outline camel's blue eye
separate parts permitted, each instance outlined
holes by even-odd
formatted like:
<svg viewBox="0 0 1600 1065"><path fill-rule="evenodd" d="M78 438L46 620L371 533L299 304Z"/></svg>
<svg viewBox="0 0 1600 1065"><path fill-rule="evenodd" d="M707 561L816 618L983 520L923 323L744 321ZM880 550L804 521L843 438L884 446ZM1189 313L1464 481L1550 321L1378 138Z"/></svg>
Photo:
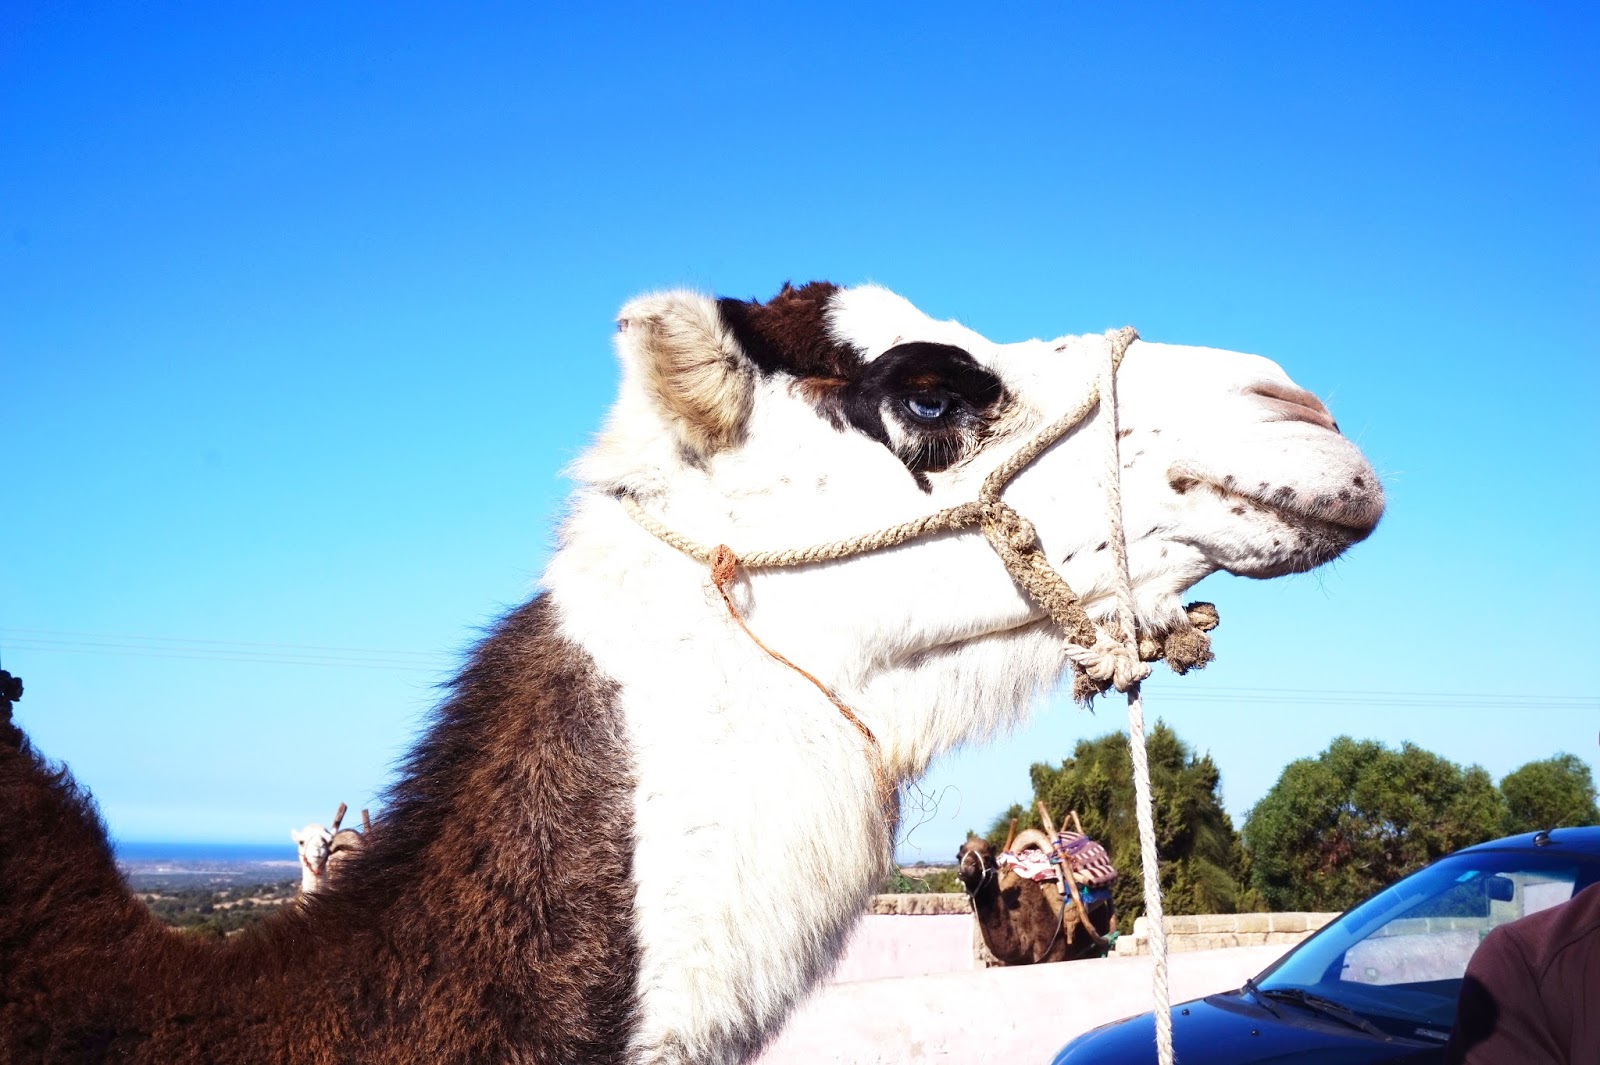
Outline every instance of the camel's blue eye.
<svg viewBox="0 0 1600 1065"><path fill-rule="evenodd" d="M909 413L918 420L932 422L939 420L948 412L950 405L949 396L934 393L924 393L906 397L904 404Z"/></svg>

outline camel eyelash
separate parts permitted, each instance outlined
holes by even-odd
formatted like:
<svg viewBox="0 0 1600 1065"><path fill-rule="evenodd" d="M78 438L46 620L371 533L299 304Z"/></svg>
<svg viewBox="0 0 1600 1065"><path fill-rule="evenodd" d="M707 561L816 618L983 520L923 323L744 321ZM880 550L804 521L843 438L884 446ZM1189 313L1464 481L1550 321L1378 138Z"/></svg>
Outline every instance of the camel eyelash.
<svg viewBox="0 0 1600 1065"><path fill-rule="evenodd" d="M971 438L966 433L942 433L934 435L921 435L906 442L913 446L897 449L897 453L908 468L917 473L937 472L947 469L960 461L967 453Z"/></svg>

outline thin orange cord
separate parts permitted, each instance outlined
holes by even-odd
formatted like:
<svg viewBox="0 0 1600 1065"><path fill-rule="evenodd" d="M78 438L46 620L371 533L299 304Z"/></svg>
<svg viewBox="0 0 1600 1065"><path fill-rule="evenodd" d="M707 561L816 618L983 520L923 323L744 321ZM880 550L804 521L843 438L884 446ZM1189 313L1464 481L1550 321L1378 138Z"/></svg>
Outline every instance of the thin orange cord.
<svg viewBox="0 0 1600 1065"><path fill-rule="evenodd" d="M881 799L887 809L893 789L889 784L884 770L881 746L871 729L819 679L778 652L767 646L748 626L733 603L725 585L736 576L739 564L738 556L726 544L718 544L713 551L710 564L711 579L722 598L729 614L755 645L776 661L790 668L812 683L837 709L844 718L858 731L871 747L874 757L874 774L877 779Z"/></svg>

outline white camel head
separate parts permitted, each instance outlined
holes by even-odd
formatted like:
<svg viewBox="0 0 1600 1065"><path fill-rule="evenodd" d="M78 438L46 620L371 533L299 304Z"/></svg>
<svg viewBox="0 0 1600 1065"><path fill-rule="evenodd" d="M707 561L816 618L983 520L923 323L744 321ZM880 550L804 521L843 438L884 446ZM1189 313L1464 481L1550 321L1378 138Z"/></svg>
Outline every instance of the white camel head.
<svg viewBox="0 0 1600 1065"><path fill-rule="evenodd" d="M316 891L326 870L333 833L319 823L311 823L298 830L291 830L291 837L297 845L301 867L301 894L310 894Z"/></svg>
<svg viewBox="0 0 1600 1065"><path fill-rule="evenodd" d="M852 538L975 500L987 475L1088 398L1107 350L1104 335L998 344L957 323L932 319L890 291L814 283L757 303L673 291L633 300L622 309L616 343L623 370L618 399L597 442L572 468L579 487L543 582L564 639L581 648L616 694L633 776L634 900L643 1006L637 1042L643 1061L717 1061L776 1027L802 988L825 972L865 899L886 872L894 813L888 787L919 776L939 753L1015 724L1069 669L1061 631L974 528L921 536L896 546L793 568L742 568L726 586L735 609L770 655L729 614L704 565L660 531L743 556ZM1375 474L1319 403L1264 357L1133 341L1117 373L1123 514L1140 636L1184 635L1183 592L1215 570L1267 578L1323 564L1372 531L1384 504ZM1105 487L1109 449L1098 410L1010 481L1002 498L1033 524L1044 553L1097 620L1114 612ZM827 884L825 892L773 886L759 855L783 853L789 885ZM700 871L711 866L730 872L709 890Z"/></svg>
<svg viewBox="0 0 1600 1065"><path fill-rule="evenodd" d="M636 588L613 590L632 601L641 582L674 572L703 585L705 575L633 526L613 498L623 492L659 521L703 543L750 549L799 547L865 533L973 499L984 477L1048 423L1081 402L1095 385L1097 336L996 343L955 322L934 320L885 289L812 283L759 304L676 291L636 299L620 312L618 346L625 375L605 433L574 469L594 490L568 525L571 544L661 558L629 573ZM1267 578L1311 569L1370 534L1383 510L1383 493L1372 470L1321 403L1265 357L1135 340L1117 375L1123 511L1140 630L1155 635L1184 624L1181 594L1215 570ZM801 571L753 571L739 593L743 611L763 640L834 687L882 736L896 775L918 774L936 751L1000 723L1063 670L1059 643L979 535L945 534ZM1045 553L1096 616L1111 611L1112 575L1104 504L1105 449L1091 427L1097 413L1016 478L1004 498L1035 525ZM561 593L570 562L557 559L548 580ZM699 605L701 595L685 590L678 606Z"/></svg>

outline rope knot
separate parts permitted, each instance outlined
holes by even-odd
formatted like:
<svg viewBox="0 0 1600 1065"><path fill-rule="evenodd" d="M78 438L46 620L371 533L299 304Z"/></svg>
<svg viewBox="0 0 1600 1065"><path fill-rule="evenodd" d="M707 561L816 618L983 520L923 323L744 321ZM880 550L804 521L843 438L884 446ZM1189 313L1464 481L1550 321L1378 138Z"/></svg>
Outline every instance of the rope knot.
<svg viewBox="0 0 1600 1065"><path fill-rule="evenodd" d="M1098 632L1093 648L1069 643L1066 647L1066 654L1069 660L1103 691L1108 687L1114 687L1124 694L1151 674L1151 667L1140 659L1135 652L1121 642L1112 639L1103 632Z"/></svg>
<svg viewBox="0 0 1600 1065"><path fill-rule="evenodd" d="M710 565L711 579L717 588L722 589L736 574L739 564L739 559L733 550L725 544L717 544L711 555Z"/></svg>
<svg viewBox="0 0 1600 1065"><path fill-rule="evenodd" d="M1003 501L993 500L982 504L980 511L982 525L991 532L991 541L996 535L1015 552L1027 552L1038 544L1036 531L1032 523Z"/></svg>

